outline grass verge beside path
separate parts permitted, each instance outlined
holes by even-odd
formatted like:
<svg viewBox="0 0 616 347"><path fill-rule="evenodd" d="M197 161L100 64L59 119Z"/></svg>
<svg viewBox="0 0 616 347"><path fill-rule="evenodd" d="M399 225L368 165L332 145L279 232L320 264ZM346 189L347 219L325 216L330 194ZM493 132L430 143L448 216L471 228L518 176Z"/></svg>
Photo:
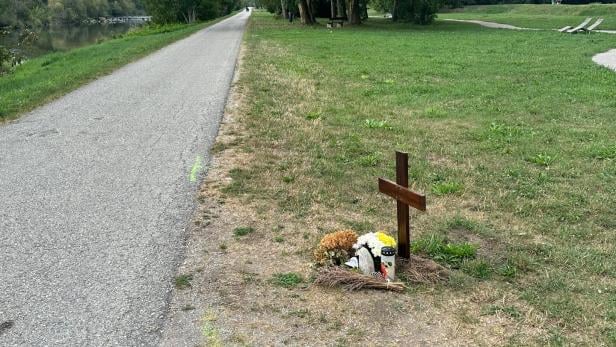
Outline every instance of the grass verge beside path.
<svg viewBox="0 0 616 347"><path fill-rule="evenodd" d="M575 26L583 21L586 17L600 18L604 18L604 22L596 29L616 30L616 4L565 5L545 5L517 4L515 5L492 5L468 6L460 9L450 10L447 12L439 13L438 18L443 19L455 19L478 20L490 21L494 22L522 27L545 29L554 29L563 27L568 25Z"/></svg>
<svg viewBox="0 0 616 347"><path fill-rule="evenodd" d="M337 338L342 345L379 341L404 344L425 333L435 338L425 344L534 345L616 345L616 219L616 126L615 73L591 62L592 55L614 47L611 35L564 35L554 32L492 30L466 24L443 22L423 27L372 20L360 27L329 31L322 27L308 28L271 18L271 14L254 13L246 39L246 55L239 84L245 95L237 119L244 129L233 141L219 142L213 150L222 152L226 163L237 163L228 170L228 179L216 179L224 206L242 206L231 211L251 214L251 234L233 239L233 227L248 225L244 217L235 225L226 226L229 240L209 252L223 252L239 266L226 268L224 278L235 283L219 290L230 318L220 318L219 323L230 322L238 334L261 331L261 325L298 338ZM376 176L394 177L394 149L409 151L413 188L427 193L428 213L414 215L413 250L451 266L454 275L446 285L433 287L412 286L408 293L400 295L378 292L348 293L300 285L282 289L271 280L279 273L296 273L309 282L312 251L323 234L337 228L352 228L362 233L381 229L395 230L395 209L392 200L378 193ZM446 251L449 243L469 242L478 248L471 258L453 257ZM381 314L386 320L365 321L364 309ZM252 318L253 325L236 323L232 317Z"/></svg>
<svg viewBox="0 0 616 347"><path fill-rule="evenodd" d="M0 122L18 117L22 114L61 96L92 80L109 73L120 67L149 54L173 42L181 39L233 15L234 14L211 21L189 25L180 24L159 26L147 26L103 42L69 51L47 54L28 61L17 68L13 73L0 77Z"/></svg>

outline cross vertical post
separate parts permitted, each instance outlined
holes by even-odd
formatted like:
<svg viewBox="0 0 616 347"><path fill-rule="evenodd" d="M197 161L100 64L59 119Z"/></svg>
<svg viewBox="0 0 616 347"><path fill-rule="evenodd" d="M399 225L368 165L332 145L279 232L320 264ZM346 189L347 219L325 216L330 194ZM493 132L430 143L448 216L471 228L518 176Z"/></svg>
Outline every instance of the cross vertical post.
<svg viewBox="0 0 616 347"><path fill-rule="evenodd" d="M395 199L397 203L398 241L398 256L403 258L410 259L410 207L426 212L426 196L415 192L408 189L408 154L403 152L396 151L396 182L383 178L378 178L378 187L380 192Z"/></svg>
<svg viewBox="0 0 616 347"><path fill-rule="evenodd" d="M398 240L398 256L408 259L410 258L410 220L409 205L401 201L397 201ZM408 188L408 153L396 151L396 183L404 188Z"/></svg>

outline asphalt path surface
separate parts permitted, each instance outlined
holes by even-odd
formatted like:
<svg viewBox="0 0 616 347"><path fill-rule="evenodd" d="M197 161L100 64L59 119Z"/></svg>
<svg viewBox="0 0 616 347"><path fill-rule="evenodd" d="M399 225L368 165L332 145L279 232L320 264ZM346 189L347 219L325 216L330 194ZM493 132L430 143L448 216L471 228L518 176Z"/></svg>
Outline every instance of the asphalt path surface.
<svg viewBox="0 0 616 347"><path fill-rule="evenodd" d="M195 193L208 159L208 150L216 135L233 74L241 40L249 13L243 12L124 67L24 116L18 121L0 126L0 346L116 346L156 345L159 341L177 265L181 261L186 229L195 205Z"/></svg>

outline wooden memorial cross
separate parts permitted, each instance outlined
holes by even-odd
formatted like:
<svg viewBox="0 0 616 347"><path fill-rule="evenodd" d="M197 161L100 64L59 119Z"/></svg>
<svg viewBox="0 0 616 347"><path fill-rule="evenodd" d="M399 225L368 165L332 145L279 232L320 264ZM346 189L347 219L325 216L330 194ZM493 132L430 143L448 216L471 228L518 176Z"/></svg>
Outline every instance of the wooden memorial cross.
<svg viewBox="0 0 616 347"><path fill-rule="evenodd" d="M422 211L426 211L426 200L425 196L414 192L408 189L408 153L396 151L396 183L383 178L378 178L379 191L397 200L398 241L398 256L408 259L410 258L410 231L409 206Z"/></svg>

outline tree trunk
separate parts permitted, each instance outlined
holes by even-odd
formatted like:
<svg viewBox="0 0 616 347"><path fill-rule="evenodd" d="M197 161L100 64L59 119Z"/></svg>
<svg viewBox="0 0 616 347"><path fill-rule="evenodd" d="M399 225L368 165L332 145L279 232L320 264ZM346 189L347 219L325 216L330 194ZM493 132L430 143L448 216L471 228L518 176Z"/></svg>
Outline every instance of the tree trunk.
<svg viewBox="0 0 616 347"><path fill-rule="evenodd" d="M348 3L348 19L349 23L353 25L357 25L361 24L360 8L359 4L359 0L349 0Z"/></svg>
<svg viewBox="0 0 616 347"><path fill-rule="evenodd" d="M300 14L301 19L301 23L306 25L310 25L314 24L312 15L310 12L310 8L308 5L307 0L299 0L298 2L298 6Z"/></svg>
<svg viewBox="0 0 616 347"><path fill-rule="evenodd" d="M183 16L186 23L189 24L194 23L196 20L196 7L194 7L192 8L188 9L187 8L186 13L182 12L182 16Z"/></svg>
<svg viewBox="0 0 616 347"><path fill-rule="evenodd" d="M336 0L337 4L337 10L336 12L338 17L342 17L347 18L344 0Z"/></svg>
<svg viewBox="0 0 616 347"><path fill-rule="evenodd" d="M330 18L336 18L336 10L334 2L336 0L330 0Z"/></svg>
<svg viewBox="0 0 616 347"><path fill-rule="evenodd" d="M361 3L361 20L364 21L368 19L369 18L368 11L368 1L366 0L361 0L360 5Z"/></svg>
<svg viewBox="0 0 616 347"><path fill-rule="evenodd" d="M315 5L314 1L310 0L307 0L307 2L312 23L316 23L317 22L315 17L314 14L316 11Z"/></svg>
<svg viewBox="0 0 616 347"><path fill-rule="evenodd" d="M397 21L398 19L398 14L399 0L393 0L392 17L392 21Z"/></svg>
<svg viewBox="0 0 616 347"><path fill-rule="evenodd" d="M281 4L282 14L283 19L288 19L288 10L286 6L286 0L281 0Z"/></svg>

